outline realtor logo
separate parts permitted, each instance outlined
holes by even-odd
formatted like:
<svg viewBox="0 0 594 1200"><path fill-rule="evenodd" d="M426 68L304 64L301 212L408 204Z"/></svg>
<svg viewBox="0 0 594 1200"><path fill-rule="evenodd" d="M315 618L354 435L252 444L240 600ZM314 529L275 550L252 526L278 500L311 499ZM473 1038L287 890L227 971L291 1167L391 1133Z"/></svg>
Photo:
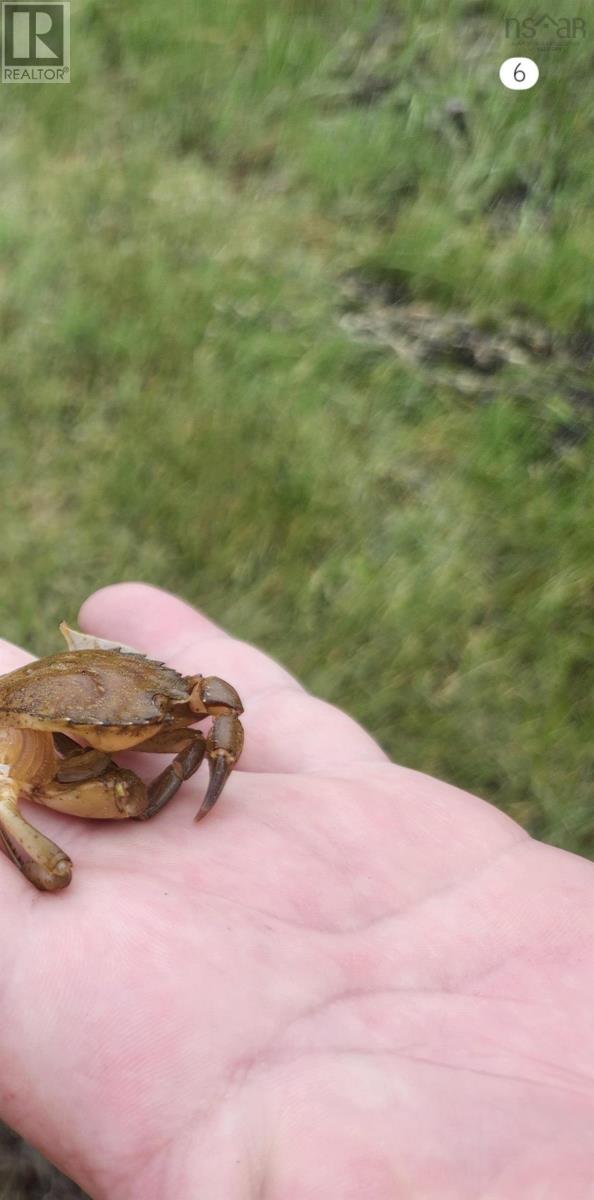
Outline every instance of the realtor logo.
<svg viewBox="0 0 594 1200"><path fill-rule="evenodd" d="M555 18L549 14L545 13L538 16L525 18L509 17L505 19L505 37L510 38L529 40L539 36L554 39L559 44L569 41L582 40L586 35L586 24L585 19L577 17L565 17Z"/></svg>
<svg viewBox="0 0 594 1200"><path fill-rule="evenodd" d="M41 83L68 83L70 79L70 48L69 39L70 5L68 0L47 0L43 2L10 2L6 0L2 5L2 82Z"/></svg>

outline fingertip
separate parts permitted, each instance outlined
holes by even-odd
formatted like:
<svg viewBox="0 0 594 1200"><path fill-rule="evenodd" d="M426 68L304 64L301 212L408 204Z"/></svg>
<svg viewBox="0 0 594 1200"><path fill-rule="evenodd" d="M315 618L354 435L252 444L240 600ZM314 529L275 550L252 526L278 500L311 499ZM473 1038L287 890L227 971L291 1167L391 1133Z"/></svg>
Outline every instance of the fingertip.
<svg viewBox="0 0 594 1200"><path fill-rule="evenodd" d="M79 622L90 632L89 626L90 622L113 620L119 619L131 609L148 608L169 595L157 587L140 581L117 583L105 586L92 593L83 603L79 611Z"/></svg>
<svg viewBox="0 0 594 1200"><path fill-rule="evenodd" d="M135 646L139 649L155 652L160 646L164 648L190 636L201 637L222 634L222 630L180 597L152 585L140 581L119 583L99 589L84 602L79 613L79 622L82 630Z"/></svg>

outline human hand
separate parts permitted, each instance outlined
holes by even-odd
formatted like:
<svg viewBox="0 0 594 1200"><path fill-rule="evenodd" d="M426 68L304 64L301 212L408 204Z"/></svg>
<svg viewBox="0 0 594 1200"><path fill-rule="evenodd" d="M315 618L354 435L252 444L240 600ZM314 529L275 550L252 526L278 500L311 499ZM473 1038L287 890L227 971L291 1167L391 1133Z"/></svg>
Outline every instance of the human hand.
<svg viewBox="0 0 594 1200"><path fill-rule="evenodd" d="M125 584L100 591L82 607L82 628L133 644L185 672L217 673L235 683L245 703L246 748L219 804L201 826L191 822L204 789L204 767L156 819L145 824L84 822L39 809L33 819L74 858L74 883L63 893L39 894L0 855L0 1114L92 1194L95 1200L256 1200L396 1200L585 1198L594 1193L594 1165L590 1145L594 1108L594 870L587 861L534 842L496 808L438 781L390 764L375 743L343 713L307 695L283 670L256 649L233 640L182 601L145 585ZM4 644L0 671L14 669L26 656ZM148 756L137 755L133 765L142 773Z"/></svg>

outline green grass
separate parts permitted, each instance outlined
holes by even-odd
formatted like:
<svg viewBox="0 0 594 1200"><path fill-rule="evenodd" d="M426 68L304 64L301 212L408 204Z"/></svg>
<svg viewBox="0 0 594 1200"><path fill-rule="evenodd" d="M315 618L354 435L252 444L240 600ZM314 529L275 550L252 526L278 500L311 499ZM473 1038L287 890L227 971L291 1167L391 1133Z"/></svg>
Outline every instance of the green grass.
<svg viewBox="0 0 594 1200"><path fill-rule="evenodd" d="M86 0L73 5L73 84L0 87L0 442L3 554L0 593L4 633L42 653L58 647L57 621L72 618L87 592L116 579L144 578L178 590L233 630L277 655L312 688L356 714L400 762L437 774L492 799L542 837L590 854L594 845L588 720L591 691L592 519L592 370L587 348L594 331L594 106L590 41L537 55L542 79L530 93L507 93L498 80L499 63L516 51L503 36L503 3L347 3L343 0L143 1ZM519 316L547 325L558 344L582 348L577 391L557 368L503 370L494 395L457 392L424 367L400 360L389 348L352 341L342 324L344 278L358 272L361 279L404 278L409 298L498 329ZM444 111L453 96L466 103L470 140L458 133ZM367 105L356 97L373 76L384 89ZM570 15L591 15L575 2Z"/></svg>

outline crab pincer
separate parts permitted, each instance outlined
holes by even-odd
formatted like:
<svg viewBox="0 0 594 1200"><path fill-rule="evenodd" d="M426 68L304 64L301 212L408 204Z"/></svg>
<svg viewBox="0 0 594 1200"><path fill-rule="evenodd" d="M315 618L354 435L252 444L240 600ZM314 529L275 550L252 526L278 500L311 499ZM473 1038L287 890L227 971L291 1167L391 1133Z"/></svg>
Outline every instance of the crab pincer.
<svg viewBox="0 0 594 1200"><path fill-rule="evenodd" d="M210 778L208 788L195 820L201 821L216 803L231 772L239 758L243 747L244 731L238 716L244 711L237 691L226 681L214 676L206 677L196 677L190 698L190 707L198 714L211 715L214 719L206 741L206 753L209 764Z"/></svg>

